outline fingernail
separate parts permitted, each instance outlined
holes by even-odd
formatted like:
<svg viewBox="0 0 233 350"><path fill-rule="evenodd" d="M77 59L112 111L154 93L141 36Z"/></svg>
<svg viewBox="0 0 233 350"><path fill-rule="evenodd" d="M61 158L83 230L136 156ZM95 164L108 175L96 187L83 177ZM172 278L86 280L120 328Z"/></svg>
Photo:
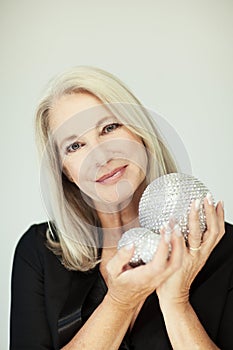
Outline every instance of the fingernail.
<svg viewBox="0 0 233 350"><path fill-rule="evenodd" d="M168 244L170 243L171 236L171 232L165 232L164 237L165 242Z"/></svg>
<svg viewBox="0 0 233 350"><path fill-rule="evenodd" d="M200 207L200 201L201 203L200 199L196 199L195 202L195 210L198 211L199 211Z"/></svg>
<svg viewBox="0 0 233 350"><path fill-rule="evenodd" d="M174 227L175 234L179 237L183 236L182 235L180 227L177 223Z"/></svg>
<svg viewBox="0 0 233 350"><path fill-rule="evenodd" d="M123 248L128 251L132 249L134 245L133 243L128 243L130 244L125 245Z"/></svg>
<svg viewBox="0 0 233 350"><path fill-rule="evenodd" d="M224 209L224 201L222 200L220 201L223 209Z"/></svg>
<svg viewBox="0 0 233 350"><path fill-rule="evenodd" d="M171 233L171 228L168 222L166 222L163 224L165 228L165 232L164 237L166 243L170 243Z"/></svg>
<svg viewBox="0 0 233 350"><path fill-rule="evenodd" d="M171 233L171 227L167 221L165 224L164 222L165 232L166 233L168 234Z"/></svg>
<svg viewBox="0 0 233 350"><path fill-rule="evenodd" d="M165 228L164 225L161 225L159 230L161 234L161 231L162 233Z"/></svg>
<svg viewBox="0 0 233 350"><path fill-rule="evenodd" d="M212 196L210 192L208 192L206 196L206 197L208 201L209 205L213 205L213 200Z"/></svg>
<svg viewBox="0 0 233 350"><path fill-rule="evenodd" d="M176 221L176 220L175 216L171 214L169 217L169 224L174 225Z"/></svg>

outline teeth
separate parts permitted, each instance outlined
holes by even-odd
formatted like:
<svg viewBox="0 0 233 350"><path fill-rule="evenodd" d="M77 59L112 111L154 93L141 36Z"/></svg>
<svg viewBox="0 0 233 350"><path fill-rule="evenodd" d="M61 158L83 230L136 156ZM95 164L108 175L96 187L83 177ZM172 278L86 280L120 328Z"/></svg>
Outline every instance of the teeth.
<svg viewBox="0 0 233 350"><path fill-rule="evenodd" d="M104 180L102 181L105 181L111 178L115 178L116 177L120 174L122 169L118 171L112 175L108 177Z"/></svg>
<svg viewBox="0 0 233 350"><path fill-rule="evenodd" d="M112 177L116 177L120 172L121 171L117 171L116 173L111 176Z"/></svg>

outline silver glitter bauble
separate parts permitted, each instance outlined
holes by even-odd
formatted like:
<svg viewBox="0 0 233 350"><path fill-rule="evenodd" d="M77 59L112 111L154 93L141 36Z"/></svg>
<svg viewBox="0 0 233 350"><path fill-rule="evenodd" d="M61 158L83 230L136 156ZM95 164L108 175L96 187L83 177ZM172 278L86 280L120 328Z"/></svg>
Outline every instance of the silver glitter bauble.
<svg viewBox="0 0 233 350"><path fill-rule="evenodd" d="M154 232L159 234L159 229L164 223L169 221L170 216L173 216L177 223L180 225L181 231L186 238L189 232L188 220L188 216L190 212L192 200L200 199L200 204L199 217L200 227L202 234L206 229L206 220L203 203L204 199L209 191L203 183L193 176L181 173L173 173L164 175L156 179L150 184L147 187L143 193L139 205L139 217L140 225Z"/></svg>
<svg viewBox="0 0 233 350"><path fill-rule="evenodd" d="M160 241L160 230L161 226L168 222L171 217L178 223L186 240L189 232L188 217L190 212L192 200L200 199L199 219L201 232L204 233L206 229L206 218L204 208L204 199L209 191L205 185L195 177L181 173L171 173L160 177L154 180L144 191L139 204L139 220L142 227L131 229L124 233L118 244L118 249L130 243L134 243L135 249L134 255L130 261L130 266L136 266L151 261Z"/></svg>
<svg viewBox="0 0 233 350"><path fill-rule="evenodd" d="M157 249L160 239L160 235L156 234L145 228L133 228L125 232L122 236L118 243L118 250L126 245L133 243L135 248L133 257L131 259L129 264L133 267L143 264L147 263L152 260L153 256Z"/></svg>

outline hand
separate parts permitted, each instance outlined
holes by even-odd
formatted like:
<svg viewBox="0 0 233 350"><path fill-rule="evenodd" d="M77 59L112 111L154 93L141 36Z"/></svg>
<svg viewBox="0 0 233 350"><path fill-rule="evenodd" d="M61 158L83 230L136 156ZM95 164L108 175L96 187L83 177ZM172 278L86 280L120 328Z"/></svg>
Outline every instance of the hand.
<svg viewBox="0 0 233 350"><path fill-rule="evenodd" d="M160 305L174 304L178 305L187 303L189 299L189 293L190 287L197 274L201 270L212 251L225 233L224 218L224 210L220 201L215 208L212 201L212 199L209 194L204 200L204 207L206 215L207 229L202 238L202 234L200 230L199 217L199 210L198 205L201 204L197 201L192 203L189 219L189 231L187 247L183 238L182 262L183 261L181 268L173 274L157 287L156 291L160 301ZM173 226L172 231L179 229L177 226ZM160 234L165 234L165 229L163 228Z"/></svg>
<svg viewBox="0 0 233 350"><path fill-rule="evenodd" d="M164 235L161 239L156 253L152 261L145 265L142 265L135 268L130 267L128 264L133 255L134 247L129 245L119 250L113 258L108 263L106 267L107 273L107 280L108 288L107 297L110 297L112 302L113 301L118 304L119 307L126 309L133 309L140 305L154 290L170 276L181 267L183 254L182 255L183 247L183 237L173 232L172 245L172 252L169 260L168 261L169 249L169 244L166 240Z"/></svg>

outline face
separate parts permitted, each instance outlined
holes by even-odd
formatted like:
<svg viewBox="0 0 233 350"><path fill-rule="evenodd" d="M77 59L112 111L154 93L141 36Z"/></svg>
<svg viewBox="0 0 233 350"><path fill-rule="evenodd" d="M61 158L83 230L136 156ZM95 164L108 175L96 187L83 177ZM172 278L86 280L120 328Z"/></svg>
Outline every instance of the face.
<svg viewBox="0 0 233 350"><path fill-rule="evenodd" d="M87 93L75 93L62 96L55 104L52 110L50 122L50 128L56 141L63 164L63 170L67 177L79 187L83 193L93 200L95 208L100 205L108 207L117 206L130 200L133 195L145 178L147 165L147 153L140 137L133 133L114 116L99 99L92 95Z"/></svg>

